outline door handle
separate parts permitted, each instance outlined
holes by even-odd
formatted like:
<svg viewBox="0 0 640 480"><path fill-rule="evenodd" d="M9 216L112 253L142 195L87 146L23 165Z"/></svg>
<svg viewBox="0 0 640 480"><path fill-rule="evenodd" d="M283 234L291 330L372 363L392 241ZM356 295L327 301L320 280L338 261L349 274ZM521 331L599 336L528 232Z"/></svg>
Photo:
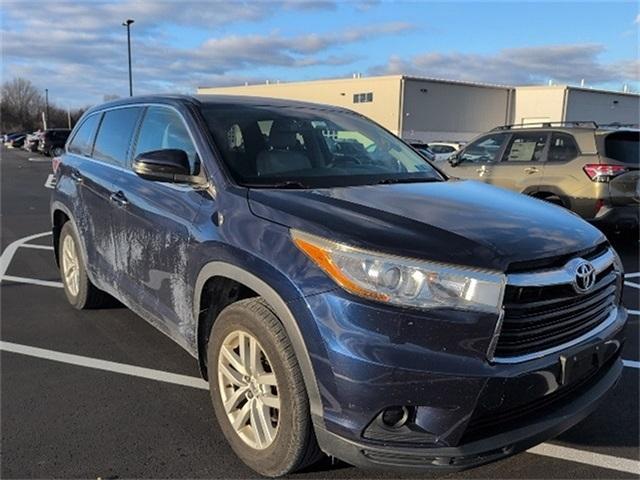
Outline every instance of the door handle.
<svg viewBox="0 0 640 480"><path fill-rule="evenodd" d="M110 201L121 207L125 206L129 203L126 197L122 191L117 191L119 192L113 193L110 196Z"/></svg>
<svg viewBox="0 0 640 480"><path fill-rule="evenodd" d="M528 174L532 174L540 172L538 171L540 170L536 167L528 167L524 169L524 172Z"/></svg>
<svg viewBox="0 0 640 480"><path fill-rule="evenodd" d="M83 178L81 174L77 171L76 170L72 170L70 174L70 177L77 183L81 183L83 180Z"/></svg>

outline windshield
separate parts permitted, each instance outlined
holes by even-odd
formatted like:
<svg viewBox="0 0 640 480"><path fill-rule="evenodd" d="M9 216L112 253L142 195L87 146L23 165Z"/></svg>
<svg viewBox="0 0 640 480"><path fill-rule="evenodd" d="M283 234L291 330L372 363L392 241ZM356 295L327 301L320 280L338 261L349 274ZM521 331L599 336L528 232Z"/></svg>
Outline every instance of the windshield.
<svg viewBox="0 0 640 480"><path fill-rule="evenodd" d="M371 122L355 114L327 109L306 107L282 107L247 105L204 105L202 112L225 163L237 183L247 186L264 187L313 188L400 182L439 181L444 179L427 161L397 138Z"/></svg>

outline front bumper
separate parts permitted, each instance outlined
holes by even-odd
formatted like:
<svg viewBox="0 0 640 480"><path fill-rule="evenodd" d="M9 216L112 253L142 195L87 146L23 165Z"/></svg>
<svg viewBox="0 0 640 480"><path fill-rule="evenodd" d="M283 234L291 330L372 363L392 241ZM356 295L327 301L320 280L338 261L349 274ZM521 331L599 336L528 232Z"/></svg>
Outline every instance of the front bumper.
<svg viewBox="0 0 640 480"><path fill-rule="evenodd" d="M316 433L319 443L325 451L351 464L364 468L385 468L413 470L436 470L457 471L477 466L504 458L532 447L567 430L584 419L596 409L607 392L614 387L622 372L622 361L617 354L614 361L593 385L583 391L573 400L514 429L456 447L417 448L367 444L348 440L316 426Z"/></svg>
<svg viewBox="0 0 640 480"><path fill-rule="evenodd" d="M527 401L548 400L569 386L562 378L561 358L569 352L563 351L515 364L497 364L486 359L496 319L493 315L449 310L425 312L394 308L359 300L339 290L309 296L294 308L296 316L313 315L327 358L311 357L322 398L322 417L314 417L314 423L321 448L328 454L359 466L453 469L467 468L510 455L554 436L569 428L593 411L603 394L613 386L621 371L620 352L625 339L624 331L627 315L623 308L617 309L614 321L610 325L571 348L571 352L597 346L604 352L597 373L579 393L574 393L533 414L528 411ZM414 413L413 420L418 427L410 431L373 434L371 427L385 408L409 405ZM520 410L525 412L514 421L498 422L471 433L471 427L493 417Z"/></svg>
<svg viewBox="0 0 640 480"><path fill-rule="evenodd" d="M589 220L590 222L599 227L604 227L628 229L636 229L640 224L640 205L636 204L635 205L611 206L604 206L593 219Z"/></svg>

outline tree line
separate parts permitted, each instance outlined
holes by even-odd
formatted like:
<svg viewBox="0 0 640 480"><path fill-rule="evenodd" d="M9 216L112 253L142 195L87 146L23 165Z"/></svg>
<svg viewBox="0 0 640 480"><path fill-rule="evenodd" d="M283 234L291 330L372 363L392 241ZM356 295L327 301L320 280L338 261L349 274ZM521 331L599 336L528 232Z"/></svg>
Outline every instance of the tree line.
<svg viewBox="0 0 640 480"><path fill-rule="evenodd" d="M45 96L41 90L35 87L31 81L20 77L16 77L3 83L0 92L0 131L4 133L13 132L32 132L43 128L43 112L47 112ZM48 111L47 128L68 128L70 122L72 128L88 107L71 109L70 111L60 107L50 100Z"/></svg>

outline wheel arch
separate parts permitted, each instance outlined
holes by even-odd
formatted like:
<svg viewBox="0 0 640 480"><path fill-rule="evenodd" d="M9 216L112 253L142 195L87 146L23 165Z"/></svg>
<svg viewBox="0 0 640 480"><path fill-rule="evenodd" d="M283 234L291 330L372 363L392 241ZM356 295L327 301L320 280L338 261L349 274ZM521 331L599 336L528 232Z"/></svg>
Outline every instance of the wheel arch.
<svg viewBox="0 0 640 480"><path fill-rule="evenodd" d="M263 280L252 273L240 267L226 262L215 261L206 264L200 271L195 284L195 295L193 307L193 316L197 323L196 339L201 338L205 332L201 331L206 328L210 329L213 324L207 325L201 313L207 308L201 303L206 297L206 284L212 279L224 279L234 282L263 299L281 322L290 340L303 376L309 400L312 417L322 419L322 410L321 399L318 385L308 350L301 331L297 322L286 302L278 292ZM202 376L207 379L206 366L202 363L206 352L206 344L201 344L198 340L197 355Z"/></svg>

